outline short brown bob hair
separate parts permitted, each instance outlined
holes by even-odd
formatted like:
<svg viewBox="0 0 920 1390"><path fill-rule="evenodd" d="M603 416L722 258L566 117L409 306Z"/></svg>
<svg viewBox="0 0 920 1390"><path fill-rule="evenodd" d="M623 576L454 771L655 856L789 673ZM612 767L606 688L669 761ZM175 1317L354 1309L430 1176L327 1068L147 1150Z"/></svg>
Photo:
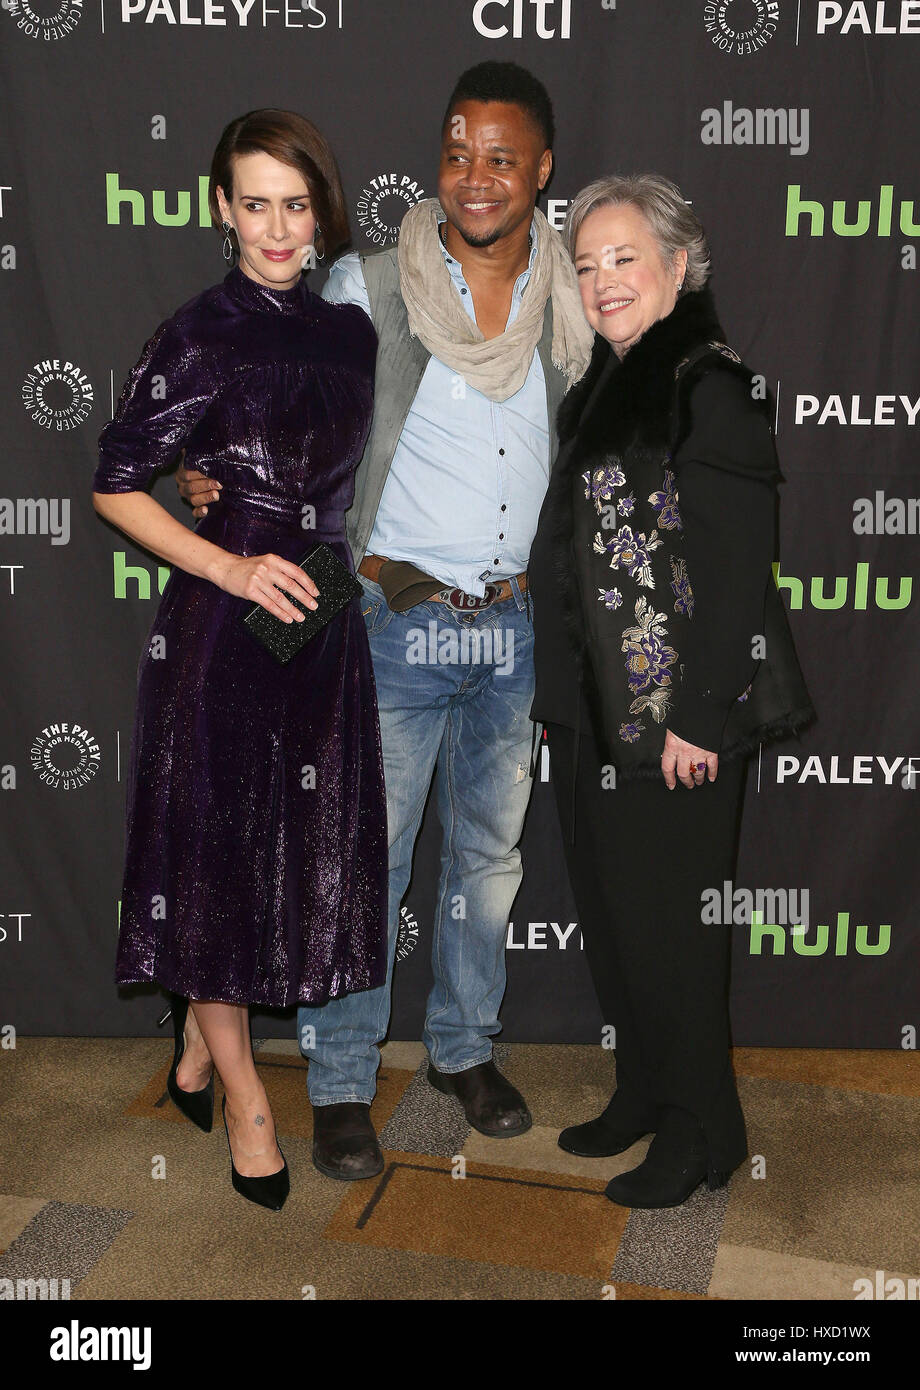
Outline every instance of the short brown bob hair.
<svg viewBox="0 0 920 1390"><path fill-rule="evenodd" d="M350 231L344 193L336 160L326 139L313 123L298 113L277 108L261 108L249 112L231 121L222 132L212 159L208 193L208 204L213 224L220 229L222 220L215 190L220 186L229 202L233 197L233 156L262 152L298 170L305 180L320 229L323 253L331 261L350 245Z"/></svg>

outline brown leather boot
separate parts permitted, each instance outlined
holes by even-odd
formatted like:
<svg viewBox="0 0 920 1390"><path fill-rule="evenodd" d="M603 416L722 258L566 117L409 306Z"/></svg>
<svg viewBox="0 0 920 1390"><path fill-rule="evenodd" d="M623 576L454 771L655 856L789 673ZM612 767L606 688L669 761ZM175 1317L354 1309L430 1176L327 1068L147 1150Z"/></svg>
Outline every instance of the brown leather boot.
<svg viewBox="0 0 920 1390"><path fill-rule="evenodd" d="M512 1137L526 1132L532 1127L532 1118L523 1097L497 1070L494 1061L490 1060L461 1072L448 1074L437 1071L429 1062L427 1076L430 1084L443 1093L454 1095L460 1100L471 1126L488 1137Z"/></svg>
<svg viewBox="0 0 920 1390"><path fill-rule="evenodd" d="M336 1179L348 1181L370 1178L380 1173L384 1167L384 1160L370 1116L370 1105L362 1103L345 1102L313 1107L314 1134L312 1156L314 1165L323 1175Z"/></svg>

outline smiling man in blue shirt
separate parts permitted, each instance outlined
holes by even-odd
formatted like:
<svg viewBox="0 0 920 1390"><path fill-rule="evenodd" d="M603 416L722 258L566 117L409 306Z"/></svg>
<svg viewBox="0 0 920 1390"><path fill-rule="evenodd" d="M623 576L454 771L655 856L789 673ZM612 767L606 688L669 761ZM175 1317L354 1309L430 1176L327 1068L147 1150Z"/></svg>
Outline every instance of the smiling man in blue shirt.
<svg viewBox="0 0 920 1390"><path fill-rule="evenodd" d="M552 169L553 108L542 84L516 64L489 62L465 72L451 96L443 123L437 200L427 200L405 215L398 248L344 257L333 267L323 293L331 302L359 304L370 314L378 335L374 418L347 518L348 537L361 582L379 706L389 829L389 971L386 985L299 1010L298 1021L314 1115L314 1163L321 1172L343 1180L370 1177L382 1170L383 1159L370 1117L382 1040L387 1032L401 903L409 882L416 836L433 778L444 842L432 931L433 985L424 1026L430 1084L459 1098L471 1125L492 1138L522 1134L532 1123L524 1098L496 1069L491 1050L505 985L505 935L522 870L518 845L531 789L533 642L526 568L555 447L554 415L566 389L585 372L594 338L584 319L573 269L560 240L534 205ZM209 496L205 482L186 473L180 490L199 510Z"/></svg>

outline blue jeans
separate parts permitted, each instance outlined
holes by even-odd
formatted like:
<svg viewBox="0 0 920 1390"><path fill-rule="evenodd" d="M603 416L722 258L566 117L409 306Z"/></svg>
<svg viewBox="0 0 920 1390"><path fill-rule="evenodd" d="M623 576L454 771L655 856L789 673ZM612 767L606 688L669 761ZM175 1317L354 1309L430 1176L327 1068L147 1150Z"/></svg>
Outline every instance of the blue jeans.
<svg viewBox="0 0 920 1390"><path fill-rule="evenodd" d="M362 603L373 661L380 720L389 831L389 943L387 984L297 1011L301 1052L309 1060L308 1091L313 1106L374 1100L380 1045L387 1031L401 903L410 879L413 851L433 775L443 837L439 889L432 927L433 988L429 994L423 1040L436 1069L454 1074L489 1060L506 982L504 953L508 919L522 876L518 844L532 787L529 771L533 732L529 714L533 693L533 634L526 600L513 580L514 595L477 614L459 614L443 603L425 602L399 614L388 608L380 586L359 575L366 593Z"/></svg>

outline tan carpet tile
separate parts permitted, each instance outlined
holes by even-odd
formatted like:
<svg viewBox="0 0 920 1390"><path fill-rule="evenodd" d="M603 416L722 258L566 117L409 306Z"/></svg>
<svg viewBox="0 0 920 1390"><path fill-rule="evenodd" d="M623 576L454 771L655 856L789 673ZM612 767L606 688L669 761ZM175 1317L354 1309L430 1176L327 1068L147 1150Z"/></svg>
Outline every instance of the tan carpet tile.
<svg viewBox="0 0 920 1390"><path fill-rule="evenodd" d="M918 1107L916 1101L903 1097L746 1078L739 1087L747 1121L750 1155L764 1157L767 1176L754 1179L751 1160L735 1174L722 1237L727 1243L826 1261L920 1271L920 1165L918 1159Z"/></svg>
<svg viewBox="0 0 920 1390"><path fill-rule="evenodd" d="M611 1267L628 1213L602 1198L603 1183L525 1170L490 1168L480 1164L466 1164L466 1177L453 1177L451 1162L416 1155L387 1152L387 1167L370 1195L363 1190L349 1192L326 1229L327 1238L398 1249L421 1250L488 1263L498 1263L605 1280Z"/></svg>
<svg viewBox="0 0 920 1390"><path fill-rule="evenodd" d="M1 1255L45 1204L45 1198L25 1197L6 1195L0 1195L0 1253Z"/></svg>
<svg viewBox="0 0 920 1390"><path fill-rule="evenodd" d="M764 1249L734 1245L723 1240L718 1251L709 1288L709 1293L724 1299L779 1300L853 1300L864 1287L856 1284L859 1279L870 1279L874 1294L876 1286L876 1270L862 1265L836 1264L804 1257L787 1255ZM908 1274L899 1276L907 1287ZM893 1271L884 1271L886 1279L892 1277Z"/></svg>
<svg viewBox="0 0 920 1390"><path fill-rule="evenodd" d="M881 1050L764 1049L736 1048L732 1054L736 1075L871 1092L920 1098L920 1055L917 1051Z"/></svg>
<svg viewBox="0 0 920 1390"><path fill-rule="evenodd" d="M470 1160L489 1164L494 1167L518 1167L542 1172L585 1177L599 1181L603 1187L614 1176L637 1166L644 1158L650 1142L648 1138L639 1141L623 1154L604 1158L589 1158L577 1156L560 1149L557 1142L559 1129L535 1124L525 1135L504 1139L493 1139L471 1130L461 1152Z"/></svg>

